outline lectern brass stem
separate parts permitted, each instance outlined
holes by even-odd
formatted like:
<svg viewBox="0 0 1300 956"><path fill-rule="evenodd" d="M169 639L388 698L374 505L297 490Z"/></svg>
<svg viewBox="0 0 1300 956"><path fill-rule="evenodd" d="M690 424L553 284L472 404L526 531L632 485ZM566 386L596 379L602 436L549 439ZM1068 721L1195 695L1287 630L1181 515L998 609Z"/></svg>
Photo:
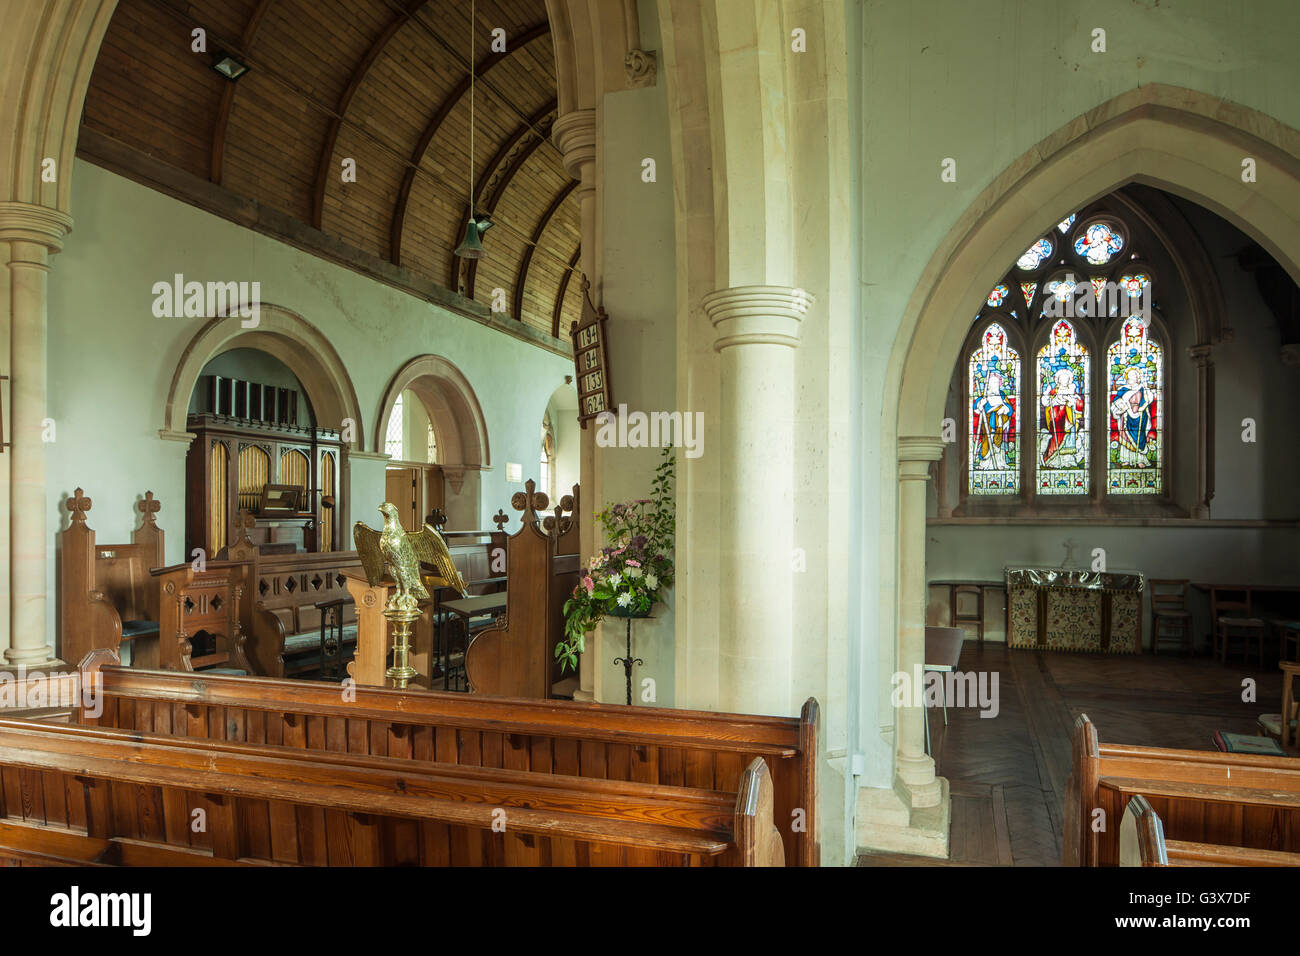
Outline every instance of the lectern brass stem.
<svg viewBox="0 0 1300 956"><path fill-rule="evenodd" d="M422 616L418 609L408 609L385 607L383 615L393 628L393 665L388 668L385 673L386 678L393 680L397 688L405 688L409 680L417 676L418 672L409 663L410 640L411 624Z"/></svg>

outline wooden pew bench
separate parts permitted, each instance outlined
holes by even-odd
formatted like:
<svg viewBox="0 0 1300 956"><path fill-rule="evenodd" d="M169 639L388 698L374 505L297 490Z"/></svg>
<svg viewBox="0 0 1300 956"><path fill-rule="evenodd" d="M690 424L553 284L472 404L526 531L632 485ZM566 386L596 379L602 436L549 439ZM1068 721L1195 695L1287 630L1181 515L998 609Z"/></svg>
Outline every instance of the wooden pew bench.
<svg viewBox="0 0 1300 956"><path fill-rule="evenodd" d="M251 596L244 611L244 628L248 636L245 651L255 673L272 677L287 677L321 668L321 635L323 612L317 605L340 600L341 626L334 627L334 636L345 646L355 647L357 636L356 612L344 583L343 570L361 568L359 557L352 551L261 555L252 542L241 542L227 549L231 560L247 562L245 593ZM326 626L334 622L326 617Z"/></svg>
<svg viewBox="0 0 1300 956"><path fill-rule="evenodd" d="M83 727L51 727L20 721L0 721L0 859L39 863L139 865L202 865L206 864L559 866L604 865L783 865L783 848L772 817L773 789L763 761L753 761L732 793L425 763L387 757L359 756ZM203 810L207 826L195 834L190 825L195 810Z"/></svg>
<svg viewBox="0 0 1300 956"><path fill-rule="evenodd" d="M817 701L809 699L799 719L507 698L352 686L346 702L337 683L181 675L112 666L110 654L100 653L82 663L84 675L98 674L103 711L98 718L77 714L80 722L132 730L379 756L733 792L756 756L765 759L773 780L775 818L790 866L818 866L816 761L819 717Z"/></svg>
<svg viewBox="0 0 1300 956"><path fill-rule="evenodd" d="M1140 795L1159 815L1166 835L1171 841L1282 852L1300 851L1300 760L1292 758L1141 747L1098 743L1096 729L1085 715L1076 720L1073 745L1073 770L1067 786L1065 813L1065 865L1110 866L1119 864L1121 823L1128 805ZM1095 811L1102 810L1105 828L1094 832Z"/></svg>
<svg viewBox="0 0 1300 956"><path fill-rule="evenodd" d="M1243 866L1252 867L1300 867L1300 854L1286 852L1165 839L1162 821L1148 800L1142 794L1136 794L1128 802L1121 825L1119 840L1119 866L1165 867Z"/></svg>

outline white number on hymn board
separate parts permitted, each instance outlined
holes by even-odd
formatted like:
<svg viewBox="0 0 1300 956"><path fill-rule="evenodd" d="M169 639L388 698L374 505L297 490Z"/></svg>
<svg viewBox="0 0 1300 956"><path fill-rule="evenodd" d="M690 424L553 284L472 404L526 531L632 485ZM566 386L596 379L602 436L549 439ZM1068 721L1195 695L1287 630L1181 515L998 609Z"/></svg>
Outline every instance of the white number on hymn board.
<svg viewBox="0 0 1300 956"><path fill-rule="evenodd" d="M603 394L597 394L585 398L585 412L590 415L598 413L606 408Z"/></svg>
<svg viewBox="0 0 1300 956"><path fill-rule="evenodd" d="M578 340L579 348L586 348L596 344L598 340L598 330L596 326L589 326L580 331Z"/></svg>
<svg viewBox="0 0 1300 956"><path fill-rule="evenodd" d="M596 391L602 387L603 378L599 370L583 376L580 391L585 392Z"/></svg>
<svg viewBox="0 0 1300 956"><path fill-rule="evenodd" d="M584 364L584 370L589 370L599 365L599 349L592 349L582 354L582 360Z"/></svg>

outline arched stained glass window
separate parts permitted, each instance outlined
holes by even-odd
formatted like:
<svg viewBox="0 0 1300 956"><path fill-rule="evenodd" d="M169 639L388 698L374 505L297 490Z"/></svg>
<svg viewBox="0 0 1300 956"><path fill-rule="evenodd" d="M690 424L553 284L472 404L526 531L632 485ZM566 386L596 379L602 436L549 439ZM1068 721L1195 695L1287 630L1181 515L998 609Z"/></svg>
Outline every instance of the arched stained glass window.
<svg viewBox="0 0 1300 956"><path fill-rule="evenodd" d="M1109 493L1131 495L1162 493L1163 451L1163 387L1164 365L1161 347L1150 338L1148 328L1137 315L1123 324L1119 339L1108 348L1109 449L1107 468L1107 489Z"/></svg>
<svg viewBox="0 0 1300 956"><path fill-rule="evenodd" d="M1016 494L1020 491L1019 452L1020 435L1019 410L1020 356L1008 343L1006 330L996 322L987 327L979 344L970 355L968 365L970 405L969 457L969 493L979 495Z"/></svg>
<svg viewBox="0 0 1300 956"><path fill-rule="evenodd" d="M1165 357L1170 345L1149 339L1152 319L1158 275L1141 253L1152 237L1139 225L1135 234L1120 204L1103 200L1070 214L1044 231L992 286L978 312L956 373L965 403L965 496L1015 498L1028 505L1068 513L1112 495L1165 495L1165 405L1170 387ZM1006 508L994 499L982 513L1001 514Z"/></svg>
<svg viewBox="0 0 1300 956"><path fill-rule="evenodd" d="M1062 319L1053 324L1048 343L1039 350L1037 361L1038 415L1037 434L1037 493L1042 494L1087 494L1089 490L1088 457L1089 435L1089 394L1090 364L1087 349L1079 342L1076 330L1069 321Z"/></svg>

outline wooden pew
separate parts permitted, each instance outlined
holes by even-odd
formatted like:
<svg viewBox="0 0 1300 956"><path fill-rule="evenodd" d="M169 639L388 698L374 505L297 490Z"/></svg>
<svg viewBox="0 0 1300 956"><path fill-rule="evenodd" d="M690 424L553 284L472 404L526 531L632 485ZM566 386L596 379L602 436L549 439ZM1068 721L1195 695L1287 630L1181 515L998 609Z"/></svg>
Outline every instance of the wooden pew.
<svg viewBox="0 0 1300 956"><path fill-rule="evenodd" d="M764 761L755 758L732 793L478 768L413 763L389 757L365 757L83 727L50 727L22 721L0 721L0 860L30 863L142 865L451 865L496 866L784 865L783 849L772 818L773 788ZM207 826L193 832L194 810L203 810Z"/></svg>
<svg viewBox="0 0 1300 956"><path fill-rule="evenodd" d="M224 556L243 565L240 585L246 597L241 609L241 627L247 638L246 655L255 673L280 678L317 669L320 665L320 632L323 612L315 605L338 599L345 601L339 612L342 617L341 637L344 644L355 644L357 637L356 608L351 604L344 576L349 570L361 570L360 560L355 551L264 553L247 535L248 514L241 513L239 538L224 550Z"/></svg>
<svg viewBox="0 0 1300 956"><path fill-rule="evenodd" d="M1128 802L1121 825L1119 840L1119 866L1167 867L1238 866L1259 867L1300 867L1300 854L1284 852L1165 839L1162 821L1144 796L1138 793Z"/></svg>
<svg viewBox="0 0 1300 956"><path fill-rule="evenodd" d="M819 865L817 818L818 703L814 698L805 703L800 718L755 716L642 707L499 698L461 694L350 686L347 701L336 684L141 671L118 666L110 653L102 652L82 662L83 681L96 681L104 710L97 718L83 711L74 718L98 726L303 748L697 788L734 791L746 766L759 756L767 762L773 779L775 819L791 866Z"/></svg>
<svg viewBox="0 0 1300 956"><path fill-rule="evenodd" d="M540 521L538 511L547 509L548 499L530 479L512 498L512 507L521 513L521 529L507 539L507 606L505 614L494 624L476 633L465 653L466 675L473 693L544 699L549 698L558 667L553 650L563 636L563 604L579 580L577 497L579 489L563 499L553 516Z"/></svg>
<svg viewBox="0 0 1300 956"><path fill-rule="evenodd" d="M156 524L155 515L162 507L149 491L137 506L143 515L142 525L133 532L130 544L97 544L94 530L88 527L86 516L93 503L78 487L74 496L67 499L71 525L60 535L59 550L60 654L68 661L78 661L97 648L106 648L118 652L123 642L132 642L132 662L147 667L159 667L158 649L159 595L149 570L164 564L164 533Z"/></svg>
<svg viewBox="0 0 1300 956"><path fill-rule="evenodd" d="M1139 794L1161 815L1167 840L1287 852L1300 851L1300 760L1293 758L1099 744L1095 727L1083 714L1074 723L1073 763L1065 800L1065 864L1077 866L1113 866L1119 862L1119 823L1129 802ZM1094 832L1093 823L1096 810L1101 809L1106 828Z"/></svg>
<svg viewBox="0 0 1300 956"><path fill-rule="evenodd" d="M152 570L160 592L159 658L161 669L190 672L212 669L222 672L247 675L254 673L244 653L245 638L240 621L244 601L242 579L243 564L236 562L207 562L203 570L197 570L191 562Z"/></svg>

